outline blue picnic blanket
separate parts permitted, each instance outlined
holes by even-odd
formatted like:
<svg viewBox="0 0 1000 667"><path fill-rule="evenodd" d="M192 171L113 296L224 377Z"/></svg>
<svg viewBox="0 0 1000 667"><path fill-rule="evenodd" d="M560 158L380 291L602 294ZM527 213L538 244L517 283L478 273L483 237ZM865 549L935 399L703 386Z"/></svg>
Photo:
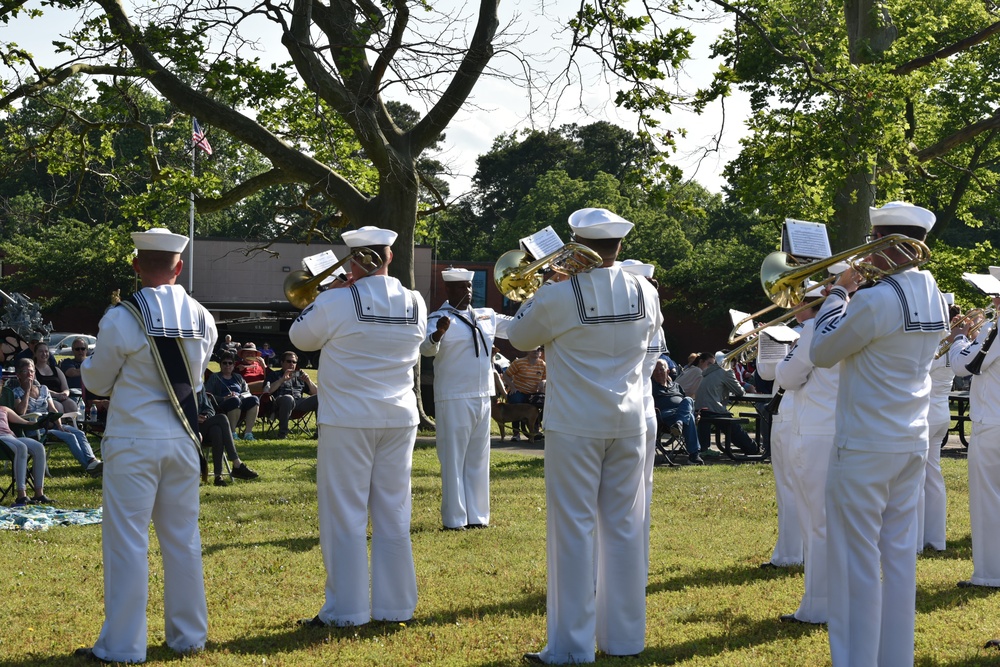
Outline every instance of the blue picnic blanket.
<svg viewBox="0 0 1000 667"><path fill-rule="evenodd" d="M0 507L0 530L46 530L53 526L84 525L102 523L102 507L90 509L59 509L45 505L30 505L25 507Z"/></svg>

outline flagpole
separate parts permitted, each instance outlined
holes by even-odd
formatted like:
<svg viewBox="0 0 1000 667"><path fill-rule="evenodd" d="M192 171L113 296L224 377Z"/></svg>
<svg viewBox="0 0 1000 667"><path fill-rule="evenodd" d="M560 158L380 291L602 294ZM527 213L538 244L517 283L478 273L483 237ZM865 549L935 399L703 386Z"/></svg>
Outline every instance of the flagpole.
<svg viewBox="0 0 1000 667"><path fill-rule="evenodd" d="M193 295L194 243L195 198L193 190L190 193L189 217L188 270L188 289L189 295ZM196 157L199 145L195 144L192 151L192 177L196 179Z"/></svg>

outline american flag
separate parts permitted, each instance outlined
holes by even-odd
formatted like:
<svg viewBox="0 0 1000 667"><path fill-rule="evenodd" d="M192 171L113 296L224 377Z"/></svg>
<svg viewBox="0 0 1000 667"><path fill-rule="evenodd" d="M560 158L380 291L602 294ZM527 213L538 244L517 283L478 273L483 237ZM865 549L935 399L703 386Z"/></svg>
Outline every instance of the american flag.
<svg viewBox="0 0 1000 667"><path fill-rule="evenodd" d="M211 155L213 152L212 148L196 118L193 118L193 126L192 143L195 148L201 148L206 154Z"/></svg>

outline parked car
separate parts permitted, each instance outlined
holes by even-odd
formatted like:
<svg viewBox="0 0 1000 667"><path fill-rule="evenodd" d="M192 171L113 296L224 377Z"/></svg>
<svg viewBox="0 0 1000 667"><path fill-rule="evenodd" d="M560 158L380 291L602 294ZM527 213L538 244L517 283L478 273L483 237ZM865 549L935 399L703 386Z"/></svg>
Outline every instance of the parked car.
<svg viewBox="0 0 1000 667"><path fill-rule="evenodd" d="M95 336L83 334L67 334L55 344L49 342L50 353L53 357L66 356L73 356L72 345L76 339L81 338L87 341L88 349L88 356L92 354L95 348L97 339Z"/></svg>

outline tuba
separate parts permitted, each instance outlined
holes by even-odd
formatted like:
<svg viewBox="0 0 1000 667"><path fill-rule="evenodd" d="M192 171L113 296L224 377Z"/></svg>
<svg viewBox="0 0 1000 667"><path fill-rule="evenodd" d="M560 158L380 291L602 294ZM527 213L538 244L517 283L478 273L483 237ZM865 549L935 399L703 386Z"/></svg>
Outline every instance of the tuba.
<svg viewBox="0 0 1000 667"><path fill-rule="evenodd" d="M803 303L806 290L805 284L810 277L840 262L846 262L869 284L899 271L924 264L930 259L930 251L924 243L900 234L892 234L823 259L799 265L785 252L773 252L765 258L760 271L761 285L773 304L749 316L735 326L730 336L730 345L742 342L760 333L763 329L777 324L794 316L805 309L814 307L826 300L825 296L808 303ZM791 308L778 318L742 334L736 332L747 320L752 321L777 308ZM825 286L835 282L837 276L826 276L817 286ZM877 266L872 260L874 256L881 257L888 266L884 269ZM903 256L898 261L887 254L893 250L897 251Z"/></svg>
<svg viewBox="0 0 1000 667"><path fill-rule="evenodd" d="M351 251L351 253L315 276L304 270L297 270L290 273L286 278L283 285L285 297L294 306L299 309L303 309L315 301L320 292L320 284L338 269L350 262L354 261L367 270L368 275L382 267L383 261L377 252L366 247L360 247Z"/></svg>
<svg viewBox="0 0 1000 667"><path fill-rule="evenodd" d="M603 265L603 258L590 248L577 243L567 243L560 249L532 262L525 251L517 249L506 252L498 260L494 269L495 282L500 292L511 301L521 302L533 296L543 283L543 278L540 271L546 268L561 275L571 276L588 271Z"/></svg>

